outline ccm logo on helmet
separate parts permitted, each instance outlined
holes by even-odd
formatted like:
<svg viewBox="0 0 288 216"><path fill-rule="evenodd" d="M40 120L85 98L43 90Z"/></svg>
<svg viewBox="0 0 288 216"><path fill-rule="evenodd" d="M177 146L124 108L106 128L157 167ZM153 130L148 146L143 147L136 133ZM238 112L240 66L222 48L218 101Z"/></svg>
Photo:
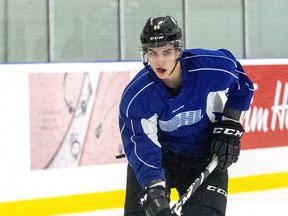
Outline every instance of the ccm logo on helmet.
<svg viewBox="0 0 288 216"><path fill-rule="evenodd" d="M219 127L215 127L213 131L213 134L219 134L223 133L227 135L233 135L241 138L244 132L239 131L239 130L228 128Z"/></svg>
<svg viewBox="0 0 288 216"><path fill-rule="evenodd" d="M163 36L153 36L155 37L150 37L150 40L156 40L163 39L165 37Z"/></svg>

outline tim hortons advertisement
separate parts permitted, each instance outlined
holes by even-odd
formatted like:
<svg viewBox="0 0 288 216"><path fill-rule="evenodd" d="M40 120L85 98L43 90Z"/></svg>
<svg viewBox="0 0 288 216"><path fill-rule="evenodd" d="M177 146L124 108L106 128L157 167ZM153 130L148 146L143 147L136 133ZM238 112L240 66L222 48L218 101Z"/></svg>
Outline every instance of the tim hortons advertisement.
<svg viewBox="0 0 288 216"><path fill-rule="evenodd" d="M244 126L246 133L243 137L242 148L247 149L284 146L288 146L288 65L261 65L259 66L246 66L244 69L253 82L255 90L251 107L244 122Z"/></svg>

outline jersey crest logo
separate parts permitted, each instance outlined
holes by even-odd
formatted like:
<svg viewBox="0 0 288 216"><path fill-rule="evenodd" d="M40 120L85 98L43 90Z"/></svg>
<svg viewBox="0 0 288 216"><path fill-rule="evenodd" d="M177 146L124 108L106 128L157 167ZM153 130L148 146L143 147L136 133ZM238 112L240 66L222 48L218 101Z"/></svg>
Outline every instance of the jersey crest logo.
<svg viewBox="0 0 288 216"><path fill-rule="evenodd" d="M186 126L194 124L200 121L203 117L201 109L200 110L196 110L183 112L179 113L172 118L170 120L166 121L159 120L159 126L161 129L162 130L167 132L171 132L177 129L182 126Z"/></svg>

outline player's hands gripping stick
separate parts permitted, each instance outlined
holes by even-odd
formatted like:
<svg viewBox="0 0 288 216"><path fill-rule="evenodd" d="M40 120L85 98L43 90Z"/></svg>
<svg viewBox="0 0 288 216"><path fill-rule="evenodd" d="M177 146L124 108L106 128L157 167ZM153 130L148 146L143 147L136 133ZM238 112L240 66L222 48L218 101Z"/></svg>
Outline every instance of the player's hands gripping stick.
<svg viewBox="0 0 288 216"><path fill-rule="evenodd" d="M160 182L156 180L156 182L151 182L140 196L140 203L144 209L146 214L146 216L172 216L172 215L169 203L169 197L165 187L165 183L164 181L160 181Z"/></svg>

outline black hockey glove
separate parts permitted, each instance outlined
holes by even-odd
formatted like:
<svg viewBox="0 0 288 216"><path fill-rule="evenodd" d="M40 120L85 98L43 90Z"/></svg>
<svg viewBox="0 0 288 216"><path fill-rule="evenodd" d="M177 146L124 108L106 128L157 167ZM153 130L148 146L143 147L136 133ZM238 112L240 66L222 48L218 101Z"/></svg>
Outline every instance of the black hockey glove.
<svg viewBox="0 0 288 216"><path fill-rule="evenodd" d="M236 163L240 154L240 140L244 132L243 126L238 122L237 122L230 120L225 120L225 121L213 123L213 133L214 137L210 148L210 152L217 155L219 161L216 170L221 171L225 171L228 167L232 165L232 163Z"/></svg>
<svg viewBox="0 0 288 216"><path fill-rule="evenodd" d="M169 205L169 197L165 187L159 185L155 186L156 185L153 185L144 190L143 194L140 195L140 203L144 209L145 211L146 216L173 216Z"/></svg>

